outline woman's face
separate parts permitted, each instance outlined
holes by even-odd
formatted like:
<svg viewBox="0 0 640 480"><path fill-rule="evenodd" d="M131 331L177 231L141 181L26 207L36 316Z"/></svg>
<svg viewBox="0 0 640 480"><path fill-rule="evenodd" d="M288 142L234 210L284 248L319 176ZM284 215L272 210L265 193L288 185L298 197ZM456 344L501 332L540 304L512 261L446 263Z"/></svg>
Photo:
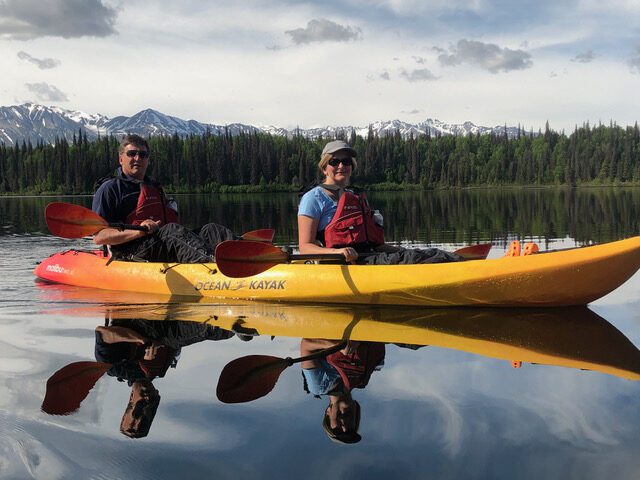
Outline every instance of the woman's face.
<svg viewBox="0 0 640 480"><path fill-rule="evenodd" d="M323 171L326 177L326 183L341 185L347 185L351 176L353 167L352 158L347 150L341 150L333 153L331 160L328 162Z"/></svg>

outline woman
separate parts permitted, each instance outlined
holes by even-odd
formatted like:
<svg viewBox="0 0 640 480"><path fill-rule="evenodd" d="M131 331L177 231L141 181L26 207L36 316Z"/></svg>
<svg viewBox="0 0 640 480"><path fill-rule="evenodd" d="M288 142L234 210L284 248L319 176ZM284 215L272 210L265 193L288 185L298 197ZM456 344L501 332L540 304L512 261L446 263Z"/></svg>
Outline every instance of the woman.
<svg viewBox="0 0 640 480"><path fill-rule="evenodd" d="M324 148L318 165L325 178L323 183L306 192L301 199L298 212L298 225L299 249L301 254L342 254L347 262L367 264L397 264L434 263L463 260L457 255L433 248L427 249L406 249L385 244L381 219L369 206L363 194L357 194L348 188L351 176L357 165L355 158L358 153L344 141L338 140L327 143ZM359 258L358 253L377 253Z"/></svg>

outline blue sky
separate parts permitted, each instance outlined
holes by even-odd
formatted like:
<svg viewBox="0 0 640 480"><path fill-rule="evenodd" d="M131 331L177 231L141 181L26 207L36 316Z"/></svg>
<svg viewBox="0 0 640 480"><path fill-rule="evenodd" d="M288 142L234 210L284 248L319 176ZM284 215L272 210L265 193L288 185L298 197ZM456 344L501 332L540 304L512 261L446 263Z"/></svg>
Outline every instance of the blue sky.
<svg viewBox="0 0 640 480"><path fill-rule="evenodd" d="M637 118L640 77L640 2L629 0L491 1L432 0L261 1L75 0L0 0L0 105L6 106L29 101L112 116L131 115L147 107L187 119L222 124L237 122L285 127L364 126L374 121L398 119L415 123L432 117L451 124L469 121L486 126L519 124L538 130L548 121L552 128L569 130L587 121L633 125Z"/></svg>

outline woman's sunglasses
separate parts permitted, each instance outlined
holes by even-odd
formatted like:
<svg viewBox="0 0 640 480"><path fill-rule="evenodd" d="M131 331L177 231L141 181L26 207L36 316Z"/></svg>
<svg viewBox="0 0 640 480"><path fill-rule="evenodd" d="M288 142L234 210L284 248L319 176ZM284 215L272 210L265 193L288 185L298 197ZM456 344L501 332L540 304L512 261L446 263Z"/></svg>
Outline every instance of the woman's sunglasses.
<svg viewBox="0 0 640 480"><path fill-rule="evenodd" d="M147 151L139 150L129 150L125 152L126 156L130 158L134 158L137 154L141 159L147 158L149 154Z"/></svg>
<svg viewBox="0 0 640 480"><path fill-rule="evenodd" d="M341 163L345 166L352 166L353 162L351 157L346 157L348 158L331 158L328 162L329 166L336 167Z"/></svg>

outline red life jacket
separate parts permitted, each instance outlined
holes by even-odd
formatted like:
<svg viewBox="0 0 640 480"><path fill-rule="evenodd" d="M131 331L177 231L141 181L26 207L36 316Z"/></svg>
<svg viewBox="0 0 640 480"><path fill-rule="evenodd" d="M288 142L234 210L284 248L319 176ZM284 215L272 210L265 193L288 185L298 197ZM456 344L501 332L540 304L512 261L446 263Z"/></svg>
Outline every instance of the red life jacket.
<svg viewBox="0 0 640 480"><path fill-rule="evenodd" d="M151 360L139 359L138 363L147 378L152 379L159 377L164 377L168 368L172 365L175 355L172 354L176 351L165 345L157 350L156 356Z"/></svg>
<svg viewBox="0 0 640 480"><path fill-rule="evenodd" d="M385 343L361 342L353 354L349 355L345 355L340 351L334 353L326 357L327 362L336 368L342 379L346 390L350 391L354 388L363 388L367 385L371 375L377 366L381 364L385 357Z"/></svg>
<svg viewBox="0 0 640 480"><path fill-rule="evenodd" d="M365 195L352 193L345 190L339 199L336 212L329 224L324 228L324 244L330 248L338 248L347 246L358 247L372 247L384 244L384 232L382 227L375 222L374 213L369 206Z"/></svg>
<svg viewBox="0 0 640 480"><path fill-rule="evenodd" d="M146 219L161 220L163 224L172 223L180 223L177 212L168 206L164 193L160 187L149 183L140 183L140 192L136 209L127 216L127 223L139 225Z"/></svg>

